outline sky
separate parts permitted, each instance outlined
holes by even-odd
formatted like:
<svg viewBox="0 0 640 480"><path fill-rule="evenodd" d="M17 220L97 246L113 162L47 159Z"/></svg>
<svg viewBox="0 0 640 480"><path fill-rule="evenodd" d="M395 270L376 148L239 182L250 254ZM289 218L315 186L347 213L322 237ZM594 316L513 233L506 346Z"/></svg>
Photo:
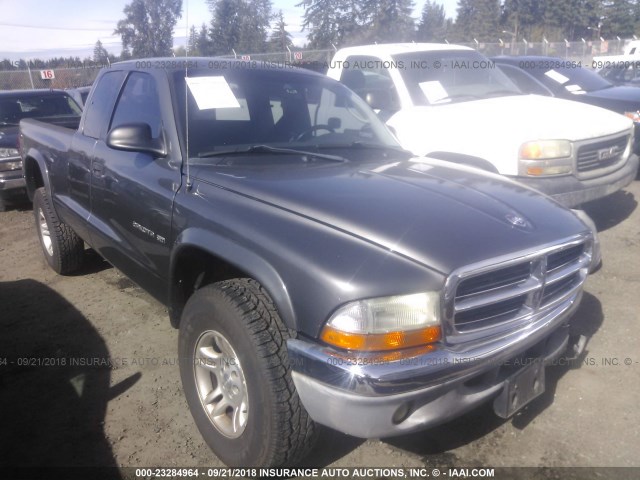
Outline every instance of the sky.
<svg viewBox="0 0 640 480"><path fill-rule="evenodd" d="M23 59L77 56L81 58L91 57L96 40L100 40L105 48L111 53L119 55L121 51L120 37L112 34L117 22L124 18L123 9L130 0L0 0L0 59L18 60ZM188 29L192 25L199 27L203 22L210 23L211 15L204 0L183 0L183 14L174 31L174 46L184 45ZM283 11L287 29L292 35L294 44L302 46L306 41L306 31L302 31L304 8L294 6L302 0L272 0L273 12ZM444 6L447 16L454 18L458 0L436 0ZM414 17L418 18L425 0L415 0Z"/></svg>

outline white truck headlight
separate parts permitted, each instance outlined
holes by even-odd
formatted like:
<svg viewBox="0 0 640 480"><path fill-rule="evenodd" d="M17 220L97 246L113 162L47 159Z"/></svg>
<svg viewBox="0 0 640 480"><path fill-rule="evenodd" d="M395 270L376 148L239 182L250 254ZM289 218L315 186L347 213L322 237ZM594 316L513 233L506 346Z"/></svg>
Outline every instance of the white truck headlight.
<svg viewBox="0 0 640 480"><path fill-rule="evenodd" d="M441 339L440 308L439 294L434 291L416 294L376 298L351 302L339 308L326 323L320 335L321 340L339 348L358 351L385 351L430 344Z"/></svg>
<svg viewBox="0 0 640 480"><path fill-rule="evenodd" d="M640 111L625 111L624 114L627 117L631 119L635 122L640 122Z"/></svg>
<svg viewBox="0 0 640 480"><path fill-rule="evenodd" d="M524 143L520 146L519 153L519 165L520 175L529 176L547 176L568 174L572 172L571 151L571 142L566 140L539 140Z"/></svg>

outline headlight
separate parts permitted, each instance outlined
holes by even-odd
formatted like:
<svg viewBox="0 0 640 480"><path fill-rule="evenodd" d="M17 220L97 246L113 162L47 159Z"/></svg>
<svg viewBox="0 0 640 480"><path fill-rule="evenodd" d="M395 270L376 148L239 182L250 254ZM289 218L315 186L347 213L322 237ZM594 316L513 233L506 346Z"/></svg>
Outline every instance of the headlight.
<svg viewBox="0 0 640 480"><path fill-rule="evenodd" d="M571 146L571 142L564 140L540 140L523 143L519 150L519 174L525 176L544 176L568 174L572 172Z"/></svg>
<svg viewBox="0 0 640 480"><path fill-rule="evenodd" d="M537 141L527 142L520 146L520 158L531 160L546 159L563 158L571 156L571 143L566 140L541 140Z"/></svg>
<svg viewBox="0 0 640 480"><path fill-rule="evenodd" d="M323 328L320 337L325 343L344 349L362 351L377 351L394 350L433 343L441 338L439 293L434 292L426 292L417 294L369 299L349 303L339 308L331 317Z"/></svg>
<svg viewBox="0 0 640 480"><path fill-rule="evenodd" d="M631 119L635 122L640 122L640 111L631 111L627 112L624 112L624 115L627 117Z"/></svg>
<svg viewBox="0 0 640 480"><path fill-rule="evenodd" d="M4 158L17 157L19 156L19 152L17 149L13 148L0 148L0 158Z"/></svg>

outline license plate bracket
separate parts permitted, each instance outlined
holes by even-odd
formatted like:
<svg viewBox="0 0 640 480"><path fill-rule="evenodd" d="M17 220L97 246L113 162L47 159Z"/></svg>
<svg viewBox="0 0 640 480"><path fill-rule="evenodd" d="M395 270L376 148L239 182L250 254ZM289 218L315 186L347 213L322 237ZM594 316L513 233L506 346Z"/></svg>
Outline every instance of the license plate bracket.
<svg viewBox="0 0 640 480"><path fill-rule="evenodd" d="M507 378L504 383L504 387L501 393L494 401L494 412L501 418L509 418L526 405L545 391L545 366L542 359L535 359L532 363L519 370Z"/></svg>

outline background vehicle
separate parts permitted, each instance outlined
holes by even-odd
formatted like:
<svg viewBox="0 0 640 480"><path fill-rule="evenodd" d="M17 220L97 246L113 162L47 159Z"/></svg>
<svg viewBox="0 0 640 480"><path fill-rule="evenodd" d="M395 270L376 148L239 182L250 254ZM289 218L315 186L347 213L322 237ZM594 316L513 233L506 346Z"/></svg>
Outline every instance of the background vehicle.
<svg viewBox="0 0 640 480"><path fill-rule="evenodd" d="M616 62L601 62L602 68L597 69L596 73L609 82L615 85L621 86L640 87L640 57L631 61L627 60Z"/></svg>
<svg viewBox="0 0 640 480"><path fill-rule="evenodd" d="M340 80L367 100L393 130L402 146L416 154L451 160L453 153L466 155L464 163L508 176L551 196L566 206L573 206L608 195L629 184L635 178L639 159L631 153L632 121L612 112L560 99L526 95L491 61L472 49L460 46L433 44L389 44L346 48L336 52L327 74L332 78Z"/></svg>
<svg viewBox="0 0 640 480"><path fill-rule="evenodd" d="M67 91L81 108L85 106L87 98L90 92L91 88L90 86L85 86L69 89Z"/></svg>
<svg viewBox="0 0 640 480"><path fill-rule="evenodd" d="M4 209L7 201L26 200L25 183L22 174L22 163L18 149L18 124L22 118L38 118L49 123L62 124L77 122L81 111L77 104L63 91L53 90L27 90L25 91L8 91L0 92L0 211Z"/></svg>
<svg viewBox="0 0 640 480"><path fill-rule="evenodd" d="M560 58L536 56L514 56L512 57L496 57L492 58L504 73L524 92L533 94L551 96L573 100L597 106L625 115L634 121L635 131L634 153L640 153L640 89L630 87L614 85L591 70L572 64Z"/></svg>
<svg viewBox="0 0 640 480"><path fill-rule="evenodd" d="M496 413L507 418L543 392L545 364L563 353L577 339L569 339L569 320L579 304L587 272L600 260L594 231L575 214L535 191L491 173L438 160L412 159L359 97L339 83L316 73L226 60L187 59L189 77L175 58L118 63L100 73L77 130L30 120L21 121L21 149L29 194L33 197L37 230L48 264L59 273L69 273L80 267L84 242L169 307L171 322L178 328L180 368L186 399L202 436L224 463L246 467L291 464L303 457L314 440L315 422L364 438L398 435L448 420L481 403L494 400ZM503 361L530 358L523 369L502 368Z"/></svg>

